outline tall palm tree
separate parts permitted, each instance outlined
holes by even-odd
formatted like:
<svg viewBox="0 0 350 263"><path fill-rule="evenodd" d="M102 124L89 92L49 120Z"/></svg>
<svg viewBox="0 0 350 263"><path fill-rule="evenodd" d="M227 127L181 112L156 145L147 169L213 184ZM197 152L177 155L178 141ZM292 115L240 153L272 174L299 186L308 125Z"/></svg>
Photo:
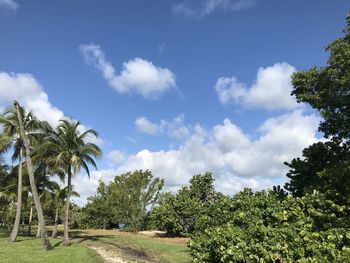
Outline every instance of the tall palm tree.
<svg viewBox="0 0 350 263"><path fill-rule="evenodd" d="M26 155L26 161L29 178L31 189L32 194L37 212L41 235L42 245L44 250L50 250L52 247L47 235L45 222L43 214L43 210L40 201L37 189L35 183L35 179L33 169L30 152L30 148L29 141L27 135L28 131L25 128L23 122L23 116L21 112L23 112L19 104L15 100L14 104L16 111L19 125L19 129L20 133L19 134L23 142Z"/></svg>
<svg viewBox="0 0 350 263"><path fill-rule="evenodd" d="M49 152L51 159L47 158L53 167L63 170L67 178L67 188L68 190L66 198L64 225L64 240L63 244L67 246L70 244L68 232L69 214L69 209L72 185L71 181L73 176L75 175L83 168L90 177L89 165L91 165L97 169L97 168L94 158L101 157L102 153L99 147L91 142L87 142L89 136L99 137L96 131L92 129L87 130L82 132L80 129L80 121L61 120L56 130L52 130L47 142L43 144L42 152Z"/></svg>
<svg viewBox="0 0 350 263"><path fill-rule="evenodd" d="M55 209L55 214L54 225L52 235L53 238L56 238L57 236L58 231L57 226L58 228L59 212L60 208L62 204L63 204L67 197L68 189L67 187L61 188L62 187L58 184L57 184L51 193L51 200L53 201L56 208ZM76 193L78 192L72 190L70 193L71 196L80 197L79 193Z"/></svg>
<svg viewBox="0 0 350 263"><path fill-rule="evenodd" d="M38 123L31 113L26 114L23 108L19 108L18 113L15 107L11 107L2 115L0 115L0 124L2 124L3 130L2 134L0 136L0 151L5 152L13 147L14 151L12 158L13 162L18 159L18 169L17 202L17 206L15 220L14 224L13 229L10 236L9 241L12 242L16 241L19 229L21 215L22 197L22 186L23 168L24 146L24 142L23 138L21 134L18 116L21 115L23 122L23 127L30 138L32 132L38 128Z"/></svg>

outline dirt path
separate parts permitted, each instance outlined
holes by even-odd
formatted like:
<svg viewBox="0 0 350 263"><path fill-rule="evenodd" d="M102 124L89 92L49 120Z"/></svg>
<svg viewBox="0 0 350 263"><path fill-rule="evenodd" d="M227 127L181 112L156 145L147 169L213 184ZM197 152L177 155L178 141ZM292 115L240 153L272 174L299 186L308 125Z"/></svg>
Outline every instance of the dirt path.
<svg viewBox="0 0 350 263"><path fill-rule="evenodd" d="M128 263L128 262L120 258L120 255L119 255L115 252L112 250L108 250L100 246L94 245L88 245L87 247L91 249L96 251L102 257L106 263Z"/></svg>

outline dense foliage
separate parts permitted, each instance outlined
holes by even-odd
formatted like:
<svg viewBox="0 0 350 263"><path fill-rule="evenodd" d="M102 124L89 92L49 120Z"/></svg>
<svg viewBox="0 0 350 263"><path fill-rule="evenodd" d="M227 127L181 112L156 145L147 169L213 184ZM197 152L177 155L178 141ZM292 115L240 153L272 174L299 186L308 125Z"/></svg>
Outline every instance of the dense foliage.
<svg viewBox="0 0 350 263"><path fill-rule="evenodd" d="M115 226L123 226L130 231L137 232L143 228L147 213L147 209L150 209L152 205L156 202L158 195L164 184L163 180L158 178L154 178L151 172L147 170L146 171L138 170L139 171L129 172L116 176L114 180L107 185L106 185L101 181L96 195L90 198L88 203L83 211L83 215L82 226L98 228L107 228Z"/></svg>
<svg viewBox="0 0 350 263"><path fill-rule="evenodd" d="M265 191L255 193L247 189L233 197L230 206L233 212L229 213L226 222L218 221L212 221L211 225L196 232L189 243L195 262L275 262L283 258L285 262L343 262L350 254L350 230L347 217L349 212L344 206L335 205L332 201L325 199L323 195L317 192L312 193L300 198L294 198L290 196L281 201L276 193Z"/></svg>
<svg viewBox="0 0 350 263"><path fill-rule="evenodd" d="M169 192L167 193L162 193L157 204L149 214L149 228L155 227L154 228L166 231L168 235L177 236L187 236L195 232L199 228L203 227L204 224L210 224L211 220L215 221L220 220L224 216L223 212L227 209L225 201L226 197L220 193L216 192L213 184L214 180L212 174L208 172L202 175L200 174L193 176L189 183L189 186L183 187L174 195ZM222 207L219 206L223 203Z"/></svg>

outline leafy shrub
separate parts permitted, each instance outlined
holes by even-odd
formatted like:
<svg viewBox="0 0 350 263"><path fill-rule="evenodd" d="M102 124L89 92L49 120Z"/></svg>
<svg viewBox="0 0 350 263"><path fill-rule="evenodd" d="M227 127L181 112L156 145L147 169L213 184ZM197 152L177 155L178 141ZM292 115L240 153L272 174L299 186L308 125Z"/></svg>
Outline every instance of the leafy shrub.
<svg viewBox="0 0 350 263"><path fill-rule="evenodd" d="M195 262L278 262L283 257L284 262L346 262L350 251L350 234L348 221L349 211L343 207L335 204L331 201L325 199L323 195L316 191L301 198L288 197L282 201L275 193L264 191L255 193L247 189L233 197L231 206L233 210L226 223L212 221L212 225L197 230L189 244Z"/></svg>

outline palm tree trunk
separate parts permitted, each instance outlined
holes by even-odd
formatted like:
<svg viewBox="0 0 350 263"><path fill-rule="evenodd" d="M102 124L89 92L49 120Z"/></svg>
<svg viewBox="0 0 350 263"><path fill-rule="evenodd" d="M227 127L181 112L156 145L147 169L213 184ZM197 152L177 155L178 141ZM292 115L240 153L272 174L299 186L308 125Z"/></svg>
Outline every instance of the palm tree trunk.
<svg viewBox="0 0 350 263"><path fill-rule="evenodd" d="M28 235L31 236L31 227L33 212L33 207L31 204L30 211L29 220L28 225L29 223L28 228Z"/></svg>
<svg viewBox="0 0 350 263"><path fill-rule="evenodd" d="M40 230L40 224L38 223L37 231L36 236L38 238L39 238L41 233Z"/></svg>
<svg viewBox="0 0 350 263"><path fill-rule="evenodd" d="M15 242L18 234L20 222L21 213L22 199L22 165L23 151L23 147L20 147L19 165L18 170L18 184L17 203L17 207L15 220L12 232L11 233L9 241L11 242Z"/></svg>
<svg viewBox="0 0 350 263"><path fill-rule="evenodd" d="M32 194L37 212L39 224L40 225L41 235L42 245L44 250L50 250L52 247L47 235L44 217L42 208L37 190L36 186L35 181L30 155L29 143L26 137L25 131L24 130L22 118L18 103L16 101L14 104L16 108L17 113L20 127L21 135L23 139L25 147L26 153L26 160L30 183Z"/></svg>
<svg viewBox="0 0 350 263"><path fill-rule="evenodd" d="M56 238L57 236L57 231L58 231L57 229L58 223L59 207L58 205L56 208L56 211L54 225L52 235L53 238Z"/></svg>
<svg viewBox="0 0 350 263"><path fill-rule="evenodd" d="M70 203L71 187L71 168L69 165L68 172L68 188L66 202L65 210L64 227L64 240L63 245L67 246L70 244L68 231L69 217L69 207Z"/></svg>

